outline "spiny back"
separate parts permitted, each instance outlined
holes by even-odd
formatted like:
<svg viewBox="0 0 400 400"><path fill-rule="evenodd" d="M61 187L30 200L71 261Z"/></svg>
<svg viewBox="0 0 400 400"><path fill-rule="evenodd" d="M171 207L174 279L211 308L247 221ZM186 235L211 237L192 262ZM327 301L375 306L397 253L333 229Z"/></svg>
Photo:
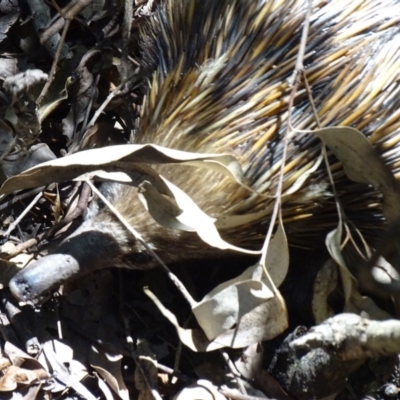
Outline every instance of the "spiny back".
<svg viewBox="0 0 400 400"><path fill-rule="evenodd" d="M166 0L143 30L143 67L149 79L149 87L144 103L136 141L140 143L149 142L178 149L200 152L227 152L236 156L242 164L247 181L256 191L274 196L282 157L283 138L288 122L289 80L293 73L308 2L304 0L267 0L263 1L233 0ZM400 71L400 2L393 0L341 0L330 2L314 1L305 59L306 74L311 87L322 126L349 125L359 129L384 149L388 145L395 153L400 132L400 98L399 93ZM257 196L211 173L182 172L171 167L160 170L195 198L206 211L215 214L242 214L272 207L273 199ZM286 194L301 175L313 166L320 152L320 142L309 133L296 133L289 146L284 188ZM308 184L294 194L284 197L284 213L287 217L318 213L326 197L326 173L322 166L309 179ZM302 86L297 92L292 117L292 125L298 129L313 129L317 127L306 91ZM354 193L349 193L343 201L354 202Z"/></svg>

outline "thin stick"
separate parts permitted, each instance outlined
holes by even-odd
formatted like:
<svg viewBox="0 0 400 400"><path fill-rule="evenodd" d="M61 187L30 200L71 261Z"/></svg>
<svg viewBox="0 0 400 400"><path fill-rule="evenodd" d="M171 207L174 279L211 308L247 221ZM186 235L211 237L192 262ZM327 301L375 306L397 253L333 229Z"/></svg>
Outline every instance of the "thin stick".
<svg viewBox="0 0 400 400"><path fill-rule="evenodd" d="M60 18L55 22L41 35L40 39L41 43L45 42L51 37L62 29L63 29L65 22L66 21L74 19L77 14L91 3L92 0L75 0L72 5L67 5L62 11L63 18Z"/></svg>
<svg viewBox="0 0 400 400"><path fill-rule="evenodd" d="M41 186L43 187L36 188L24 193L15 196L11 199L7 201L0 205L0 211L1 211L24 199L30 197L35 194L44 190L45 186Z"/></svg>
<svg viewBox="0 0 400 400"><path fill-rule="evenodd" d="M300 72L304 71L304 63L303 63L307 42L309 31L310 21L312 9L312 0L309 0L308 3L307 11L304 23L298 52L294 71L292 76L288 81L293 85L296 81ZM291 110L288 111L291 113ZM290 122L290 117L289 120Z"/></svg>
<svg viewBox="0 0 400 400"><path fill-rule="evenodd" d="M92 118L87 125L86 128L87 129L94 125L97 120L101 114L113 98L117 96L120 92L122 88L125 83L125 81L123 81L111 92L109 94L102 104L101 105L97 110Z"/></svg>
<svg viewBox="0 0 400 400"><path fill-rule="evenodd" d="M61 221L55 225L51 227L48 231L41 233L35 237L28 240L16 246L12 251L8 252L7 257L11 258L17 255L23 251L29 248L38 244L43 240L53 235L57 231L80 216L86 210L89 197L90 193L90 188L86 185L84 185L81 192L80 198L76 207L71 213L67 214L65 218ZM40 189L43 190L44 186Z"/></svg>
<svg viewBox="0 0 400 400"><path fill-rule="evenodd" d="M276 191L275 200L271 220L264 243L263 250L260 262L263 266L265 268L268 247L272 237L273 230L279 214L281 211L281 200L283 185L284 172L287 156L287 150L292 134L292 129L291 118L295 94L296 94L299 84L298 73L304 69L303 62L307 40L309 29L310 20L312 8L312 0L309 0L308 5L307 12L304 23L300 45L293 75L292 77L294 84L290 94L288 108L288 123L283 142L284 143L281 163L280 174ZM266 275L268 276L267 271L265 271Z"/></svg>
<svg viewBox="0 0 400 400"><path fill-rule="evenodd" d="M9 227L5 233L2 235L8 237L10 234L28 213L37 203L42 196L43 195L43 191L39 192L36 196L31 202L20 215Z"/></svg>
<svg viewBox="0 0 400 400"><path fill-rule="evenodd" d="M36 102L37 105L40 105L41 102L46 95L50 87L54 77L58 63L58 62L60 58L63 46L65 41L66 35L69 29L71 23L71 19L67 19L60 39L58 45L56 53L54 58L53 61L51 69L49 73L47 81L42 90Z"/></svg>
<svg viewBox="0 0 400 400"><path fill-rule="evenodd" d="M42 239L44 235L43 233L33 238L32 238L18 245L13 249L7 253L7 258L10 259L33 246L37 245Z"/></svg>
<svg viewBox="0 0 400 400"><path fill-rule="evenodd" d="M125 0L124 6L124 15L122 27L122 46L121 69L121 80L127 82L129 67L128 54L129 56L129 47L131 35L132 26L133 10L133 2L130 0Z"/></svg>

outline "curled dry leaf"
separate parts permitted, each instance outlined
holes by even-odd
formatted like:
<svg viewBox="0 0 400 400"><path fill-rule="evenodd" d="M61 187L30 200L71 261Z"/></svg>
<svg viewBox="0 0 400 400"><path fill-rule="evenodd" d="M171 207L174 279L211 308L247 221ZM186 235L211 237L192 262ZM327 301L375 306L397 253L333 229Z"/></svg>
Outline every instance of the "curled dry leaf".
<svg viewBox="0 0 400 400"><path fill-rule="evenodd" d="M368 140L362 133L355 129L347 127L332 127L318 130L315 133L330 149L342 163L344 170L348 177L354 181L371 185L383 194L383 212L385 217L388 222L395 222L400 214L400 186L398 182L390 169L384 162ZM352 293L356 290L353 286L355 282L346 265L341 253L341 245L343 224L340 219L337 229L329 233L326 240L327 247L331 255L340 267L340 271L345 294L346 306L348 309L352 309L349 303ZM386 273L380 273L378 277L385 275L384 279L389 280L394 280ZM373 277L378 282L380 278Z"/></svg>
<svg viewBox="0 0 400 400"><path fill-rule="evenodd" d="M68 92L67 90L68 80L66 84L61 73L60 75L55 75L55 79L52 83L51 88L49 92L41 103L37 113L39 121L42 122L54 111L66 100L68 99Z"/></svg>
<svg viewBox="0 0 400 400"><path fill-rule="evenodd" d="M241 348L275 337L284 331L288 325L286 306L278 290L270 290L266 283L257 279L250 279L254 274L259 276L259 265L248 269L238 278L220 285L205 297L203 301L194 306L192 310L202 330L190 329L185 329L180 326L175 316L167 310L150 290L145 289L145 293L149 296L162 313L175 327L182 342L194 351L211 351L222 347Z"/></svg>
<svg viewBox="0 0 400 400"><path fill-rule="evenodd" d="M341 251L343 224L340 215L339 220L338 227L332 231L328 233L325 242L327 248L331 256L335 262L339 265L339 269L344 292L345 303L348 304L351 294L354 283L355 285L355 280L349 270L343 257L342 251Z"/></svg>
<svg viewBox="0 0 400 400"><path fill-rule="evenodd" d="M254 280L246 277L252 272L253 268L250 268L243 274L234 280L223 283L206 295L202 301L195 306L192 310L200 326L201 326L209 340L213 340L225 332L235 327L240 331L240 322L245 315L250 313L256 308L274 297L274 293L262 282L258 280ZM268 319L264 322L268 325Z"/></svg>
<svg viewBox="0 0 400 400"><path fill-rule="evenodd" d="M243 172L237 160L232 156L225 154L209 154L191 153L148 144L144 145L132 145L120 145L103 148L87 150L41 164L7 180L1 189L0 194L8 194L16 190L24 189L46 185L51 183L72 180L83 174L101 169L105 171L115 171L121 166L118 162L124 162L125 167L128 167L128 163L151 164L175 163L210 169L231 177L238 183L243 185ZM133 164L129 170L136 171Z"/></svg>
<svg viewBox="0 0 400 400"><path fill-rule="evenodd" d="M175 317L167 310L160 303L150 291L145 290L168 320L175 326L182 341L191 348L200 351L211 350L216 345L222 347L226 346L236 348L246 346L276 337L287 328L288 322L285 302L276 287L281 284L287 273L289 262L289 251L282 224L280 224L275 235L268 246L266 269L259 263L249 268L236 278L223 282L206 295L203 299L192 307L192 311L195 316L207 339L202 338L196 343L191 332L179 326Z"/></svg>
<svg viewBox="0 0 400 400"><path fill-rule="evenodd" d="M332 258L338 264L342 285L344 289L345 300L344 311L354 313L360 314L363 312L367 313L371 318L380 319L385 319L389 318L389 315L378 307L371 298L361 295L358 289L358 285L355 279L350 272L341 253L341 231L342 223L340 221L337 229L333 230L327 235L326 244ZM316 297L313 301L313 311L317 312L318 308L319 321L323 320L323 308L316 307L317 301L318 301ZM386 272L386 280L391 279ZM384 274L383 270L380 275Z"/></svg>
<svg viewBox="0 0 400 400"><path fill-rule="evenodd" d="M87 174L109 180L132 184L136 186L140 185L142 189L141 198L145 206L156 221L169 228L197 232L201 239L212 246L222 249L228 249L253 254L259 254L259 252L246 250L230 245L221 238L216 227L216 220L206 214L181 190L161 176L144 163L178 163L197 167L210 168L231 177L239 184L243 185L243 174L239 164L234 157L227 155L218 155L190 153L153 145L122 145L79 152L70 156L41 164L6 181L0 192L4 194L14 190L66 180L73 179L80 175L82 179L87 179ZM168 195L175 201L176 205L166 198L164 194ZM124 171L119 174L112 171Z"/></svg>
<svg viewBox="0 0 400 400"><path fill-rule="evenodd" d="M10 156L0 162L4 175L8 178L16 175L26 170L44 162L56 159L55 155L47 145L43 143L39 143L29 147L22 155L18 155L17 158L10 157Z"/></svg>
<svg viewBox="0 0 400 400"><path fill-rule="evenodd" d="M199 324L209 340L220 341L219 336L231 331L240 336L241 329L251 335L246 338L251 344L270 339L283 331L287 326L285 306L280 297L276 295L277 289L270 286L270 279L264 275L259 280L261 266L258 264L249 268L239 276L219 285L204 297L192 310ZM254 336L252 339L250 325L257 329L253 331ZM274 308L272 303L276 303Z"/></svg>
<svg viewBox="0 0 400 400"><path fill-rule="evenodd" d="M9 357L10 363L4 358L2 358L2 364L5 369L3 371L3 375L0 380L0 391L11 391L16 389L19 384L24 386L36 383L49 379L50 376L41 363L18 348L9 342L6 342L4 346L4 353Z"/></svg>
<svg viewBox="0 0 400 400"><path fill-rule="evenodd" d="M194 201L183 191L150 168L146 166L138 166L134 165L135 171L123 172L117 172L95 171L89 176L102 180L130 184L138 180L136 175L139 174L142 180L148 178L151 182L146 180L140 186L140 190L139 197L144 206L155 221L168 228L192 232L196 232L203 241L215 248L232 250L244 253L258 255L260 251L253 251L244 249L230 244L223 240L218 232L219 220L210 217L200 209ZM131 166L125 166L125 163L118 163L121 170L128 171ZM83 180L87 179L87 174L78 178ZM171 199L166 198L163 194L167 194Z"/></svg>
<svg viewBox="0 0 400 400"><path fill-rule="evenodd" d="M163 181L176 202L176 206L156 189L156 187L145 181L141 187L142 190L139 196L143 204L155 221L164 226L169 228L182 230L190 232L196 232L203 241L214 247L225 250L228 249L250 254L259 254L259 252L246 250L229 244L221 238L216 226L216 219L210 217L199 208L188 195L160 175L160 177Z"/></svg>

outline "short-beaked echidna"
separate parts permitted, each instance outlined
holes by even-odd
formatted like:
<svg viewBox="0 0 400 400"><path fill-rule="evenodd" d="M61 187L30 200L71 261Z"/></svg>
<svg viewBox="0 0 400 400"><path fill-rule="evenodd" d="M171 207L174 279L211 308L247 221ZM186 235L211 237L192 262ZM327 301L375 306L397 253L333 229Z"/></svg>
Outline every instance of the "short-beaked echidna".
<svg viewBox="0 0 400 400"><path fill-rule="evenodd" d="M307 0L165 0L145 25L142 34L142 69L145 76L146 90L135 142L156 144L186 151L234 154L242 165L247 184L255 190L270 196L258 196L213 172L173 166L159 166L159 171L191 196L204 211L211 215L239 215L272 208L282 159L283 137L287 129L290 82L299 49L300 38L308 4ZM307 76L322 126L350 126L361 130L379 150L386 163L396 172L398 165L398 143L400 135L400 2L396 0L314 0L304 61ZM95 202L82 226L58 248L57 253L43 258L17 274L10 283L11 290L21 300L38 302L43 294L66 280L87 272L112 265L142 268L154 265L152 260L109 210ZM312 133L296 133L289 144L283 187L282 208L290 244L313 245L314 238L320 238L337 224L326 168L322 164L302 188L290 195L286 195L300 175L312 167L321 151L321 143ZM137 188L116 184L106 186L104 191L114 206L140 233L165 262L214 256L218 251L202 242L194 233L169 230L158 225L145 213L136 196ZM341 171L336 171L339 179L336 183L342 204L355 225L365 230L382 220L378 196L372 190L349 184ZM257 250L261 247L270 219L266 218L221 234L232 244ZM300 130L317 129L307 91L301 86L295 95L291 125ZM58 268L60 254L67 258Z"/></svg>

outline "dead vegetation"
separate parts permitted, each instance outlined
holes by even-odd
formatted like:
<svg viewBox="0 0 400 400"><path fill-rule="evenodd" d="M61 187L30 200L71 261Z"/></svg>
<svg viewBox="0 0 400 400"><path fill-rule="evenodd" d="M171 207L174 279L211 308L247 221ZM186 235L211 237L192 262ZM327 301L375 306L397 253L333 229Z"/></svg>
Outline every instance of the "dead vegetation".
<svg viewBox="0 0 400 400"><path fill-rule="evenodd" d="M75 1L11 0L0 3L1 48L0 139L2 182L0 207L2 222L0 333L0 399L80 398L205 400L318 399L398 398L400 381L399 368L398 276L395 253L400 199L398 182L366 138L354 128L329 127L314 132L340 160L350 180L377 188L383 199L383 212L391 228L376 251L363 242L364 263L354 278L342 253L343 244L354 239L339 201L337 228L328 234L324 251L306 259L304 250L290 251L278 202L274 209L251 215L248 220L272 213L277 222L272 225L264 247L258 251L240 249L221 238L218 230L230 222L214 220L202 211L185 193L147 165L171 163L217 171L248 191L239 162L232 155L190 153L152 145L129 144L140 114L142 99L138 26L156 9L157 1ZM39 269L30 293L16 278L8 289L10 278L34 259L41 260L79 225L95 195L108 206L94 182L105 181L135 184L140 176L140 197L149 215L165 227L196 232L200 238L215 249L236 251L221 259L167 264L115 210L111 210L161 268L137 271L81 265L81 272L58 289L71 273L71 264L63 260L47 270ZM293 81L293 94L303 78L301 66L304 48L300 48ZM293 266L314 271L306 280L300 272L289 283L284 280ZM293 187L300 187L323 161L322 155L317 164L297 179Z"/></svg>

